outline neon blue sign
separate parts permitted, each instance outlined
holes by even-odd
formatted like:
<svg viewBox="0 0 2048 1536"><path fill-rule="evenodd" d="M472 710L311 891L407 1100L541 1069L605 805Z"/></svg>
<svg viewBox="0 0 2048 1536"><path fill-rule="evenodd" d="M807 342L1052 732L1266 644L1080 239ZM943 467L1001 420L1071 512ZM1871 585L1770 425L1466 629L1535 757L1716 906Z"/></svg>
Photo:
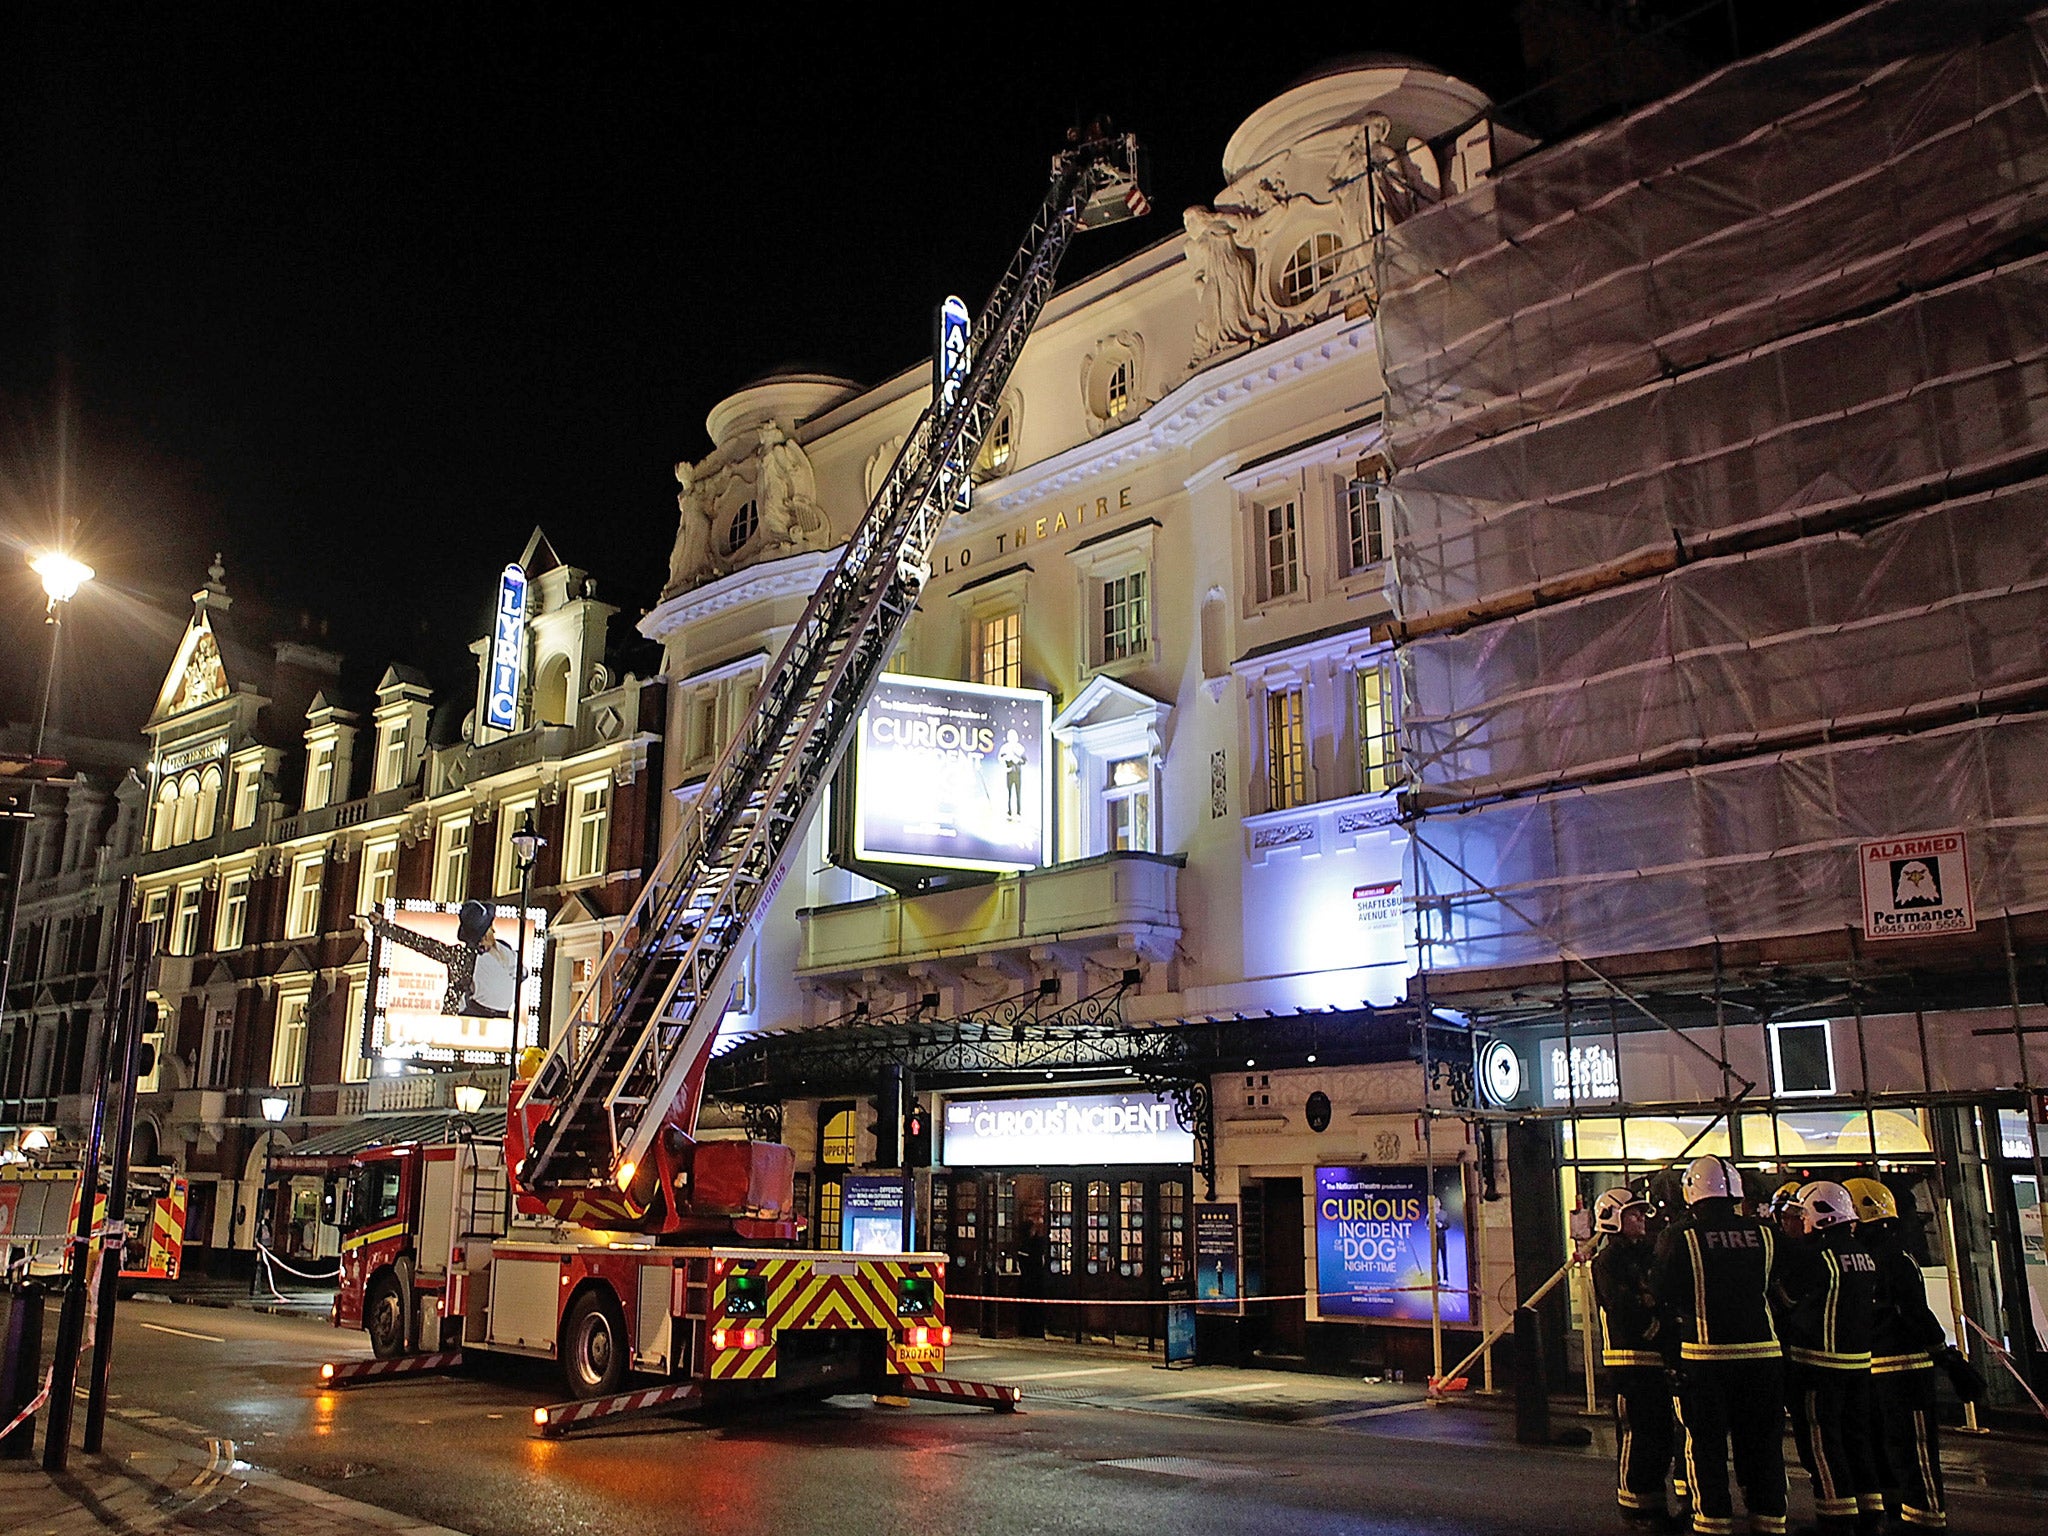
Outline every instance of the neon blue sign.
<svg viewBox="0 0 2048 1536"><path fill-rule="evenodd" d="M527 578L517 563L508 565L501 576L491 653L485 717L490 728L508 731L517 729L517 710L524 655Z"/></svg>
<svg viewBox="0 0 2048 1536"><path fill-rule="evenodd" d="M947 296L939 307L934 362L934 399L940 412L949 409L956 403L971 365L970 347L971 319L966 303L957 296ZM956 499L956 509L965 511L971 503L971 478L963 477Z"/></svg>

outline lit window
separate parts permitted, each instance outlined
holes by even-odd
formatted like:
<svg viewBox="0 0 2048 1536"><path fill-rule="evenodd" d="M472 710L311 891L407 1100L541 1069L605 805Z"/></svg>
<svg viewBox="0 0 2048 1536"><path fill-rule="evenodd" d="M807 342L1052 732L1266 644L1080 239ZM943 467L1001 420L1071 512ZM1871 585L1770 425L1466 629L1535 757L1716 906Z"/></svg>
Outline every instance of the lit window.
<svg viewBox="0 0 2048 1536"><path fill-rule="evenodd" d="M1344 499L1349 572L1356 572L1381 563L1387 558L1382 499L1383 479L1376 474L1351 479L1346 486Z"/></svg>
<svg viewBox="0 0 2048 1536"><path fill-rule="evenodd" d="M1110 1194L1111 1188L1107 1181L1091 1181L1086 1185L1085 1206L1085 1255L1086 1273L1093 1275L1107 1272L1112 1261L1114 1237Z"/></svg>
<svg viewBox="0 0 2048 1536"><path fill-rule="evenodd" d="M536 803L531 797L499 806L498 813L498 831L496 855L494 863L495 892L517 892L521 883L519 863L512 839L522 825L534 812Z"/></svg>
<svg viewBox="0 0 2048 1536"><path fill-rule="evenodd" d="M1143 1274L1145 1242L1145 1198L1143 1182L1128 1179L1120 1184L1118 1202L1119 1207L1118 1272L1121 1277L1137 1277Z"/></svg>
<svg viewBox="0 0 2048 1536"><path fill-rule="evenodd" d="M1071 1274L1074 1261L1074 1186L1070 1181L1058 1180L1049 1185L1047 1205L1048 1215L1048 1272L1055 1275Z"/></svg>
<svg viewBox="0 0 2048 1536"><path fill-rule="evenodd" d="M841 1240L842 1180L835 1178L826 1178L819 1181L816 1241L818 1248L837 1249Z"/></svg>
<svg viewBox="0 0 2048 1536"><path fill-rule="evenodd" d="M1021 687L1021 611L1013 609L978 618L975 624L975 663L973 681L984 685L1014 688Z"/></svg>
<svg viewBox="0 0 2048 1536"><path fill-rule="evenodd" d="M220 769L216 766L208 766L200 775L194 834L196 840L204 840L213 836L217 822L222 780Z"/></svg>
<svg viewBox="0 0 2048 1536"><path fill-rule="evenodd" d="M756 500L750 499L740 506L734 514L728 528L726 540L726 552L730 555L741 551L754 536L758 526L758 506Z"/></svg>
<svg viewBox="0 0 2048 1536"><path fill-rule="evenodd" d="M467 816L448 818L440 824L436 851L434 900L444 903L460 903L468 895L471 821Z"/></svg>
<svg viewBox="0 0 2048 1536"><path fill-rule="evenodd" d="M251 826L255 821L261 785L261 772L259 763L252 761L236 765L234 769L232 814L230 824L234 830Z"/></svg>
<svg viewBox="0 0 2048 1536"><path fill-rule="evenodd" d="M271 1085L279 1087L297 1086L303 1082L306 1051L306 1017L310 994L304 990L289 993L279 992L271 1068Z"/></svg>
<svg viewBox="0 0 2048 1536"><path fill-rule="evenodd" d="M858 1123L856 1110L851 1106L830 1107L820 1134L820 1163L832 1167L849 1167L856 1162Z"/></svg>
<svg viewBox="0 0 2048 1536"><path fill-rule="evenodd" d="M336 745L332 742L323 742L313 747L309 763L304 800L304 810L317 810L329 804L333 796L336 761Z"/></svg>
<svg viewBox="0 0 2048 1536"><path fill-rule="evenodd" d="M228 876L222 883L220 902L216 925L216 950L226 952L240 948L245 940L251 878L247 873Z"/></svg>
<svg viewBox="0 0 2048 1536"><path fill-rule="evenodd" d="M315 853L299 856L292 865L287 904L285 938L312 937L319 929L321 886L324 864L322 855Z"/></svg>
<svg viewBox="0 0 2048 1536"><path fill-rule="evenodd" d="M169 847L174 835L176 814L178 803L178 788L175 781L166 781L160 786L151 833L151 847L153 851Z"/></svg>
<svg viewBox="0 0 2048 1536"><path fill-rule="evenodd" d="M1104 793L1107 848L1112 851L1151 851L1153 847L1151 803L1151 778L1147 761L1144 757L1132 756L1109 763Z"/></svg>
<svg viewBox="0 0 2048 1536"><path fill-rule="evenodd" d="M1293 596L1299 590L1300 576L1297 504L1292 498L1259 508L1259 524L1262 554L1260 600L1267 601Z"/></svg>
<svg viewBox="0 0 2048 1536"><path fill-rule="evenodd" d="M1268 784L1268 809L1279 810L1302 804L1307 800L1304 699L1301 687L1287 687L1268 692L1266 721Z"/></svg>
<svg viewBox="0 0 2048 1536"><path fill-rule="evenodd" d="M179 887L168 945L170 954L185 956L196 954L199 948L200 909L203 892L200 884L195 882Z"/></svg>
<svg viewBox="0 0 2048 1536"><path fill-rule="evenodd" d="M157 1027L147 1030L141 1037L149 1064L146 1071L138 1072L136 1086L137 1093L152 1093L160 1090L165 1050L166 1033L162 1025L165 1014L159 1012L156 1016Z"/></svg>
<svg viewBox="0 0 2048 1536"><path fill-rule="evenodd" d="M1142 568L1102 582L1102 626L1101 659L1105 664L1143 653L1149 649L1146 583L1146 573Z"/></svg>
<svg viewBox="0 0 2048 1536"><path fill-rule="evenodd" d="M172 836L172 845L183 845L194 840L199 796L199 782L196 774L187 774L180 779Z"/></svg>
<svg viewBox="0 0 2048 1536"><path fill-rule="evenodd" d="M1301 305L1337 276L1340 264L1341 240L1337 234L1325 231L1316 233L1297 247L1283 266L1279 282L1279 299L1284 306Z"/></svg>
<svg viewBox="0 0 2048 1536"><path fill-rule="evenodd" d="M1169 1282L1186 1280L1188 1232L1186 1186L1178 1181L1163 1181L1158 1188L1159 1279Z"/></svg>
<svg viewBox="0 0 2048 1536"><path fill-rule="evenodd" d="M233 1008L216 1008L209 1013L202 1047L200 1087L221 1090L229 1085L232 1068L232 1049L234 1025Z"/></svg>
<svg viewBox="0 0 2048 1536"><path fill-rule="evenodd" d="M394 838L366 844L363 851L357 911L367 914L380 910L384 902L395 895L398 843Z"/></svg>
<svg viewBox="0 0 2048 1536"><path fill-rule="evenodd" d="M338 1018L341 1037L341 1069L343 1082L363 1082L370 1077L375 1062L364 1051L364 1013L368 990L363 980L351 978L335 1000L340 1010Z"/></svg>
<svg viewBox="0 0 2048 1536"><path fill-rule="evenodd" d="M386 726L380 747L376 787L380 792L403 785L407 776L408 760L407 725L401 719Z"/></svg>
<svg viewBox="0 0 2048 1536"><path fill-rule="evenodd" d="M1397 736L1393 684L1390 672L1382 666L1364 667L1355 673L1355 699L1360 792L1381 794L1398 786L1404 777Z"/></svg>
<svg viewBox="0 0 2048 1536"><path fill-rule="evenodd" d="M1007 408L1000 411L983 444L977 466L983 476L991 478L1005 473L1013 455L1013 412Z"/></svg>
<svg viewBox="0 0 2048 1536"><path fill-rule="evenodd" d="M1105 416L1112 421L1120 418L1130 409L1132 390L1132 363L1127 359L1122 359L1114 365L1108 377L1105 393Z"/></svg>
<svg viewBox="0 0 2048 1536"><path fill-rule="evenodd" d="M563 878L571 881L594 878L605 872L607 859L609 791L609 777L601 777L580 782L570 787L566 854Z"/></svg>
<svg viewBox="0 0 2048 1536"><path fill-rule="evenodd" d="M149 892L144 898L142 921L146 924L162 924L168 913L171 892L168 887Z"/></svg>

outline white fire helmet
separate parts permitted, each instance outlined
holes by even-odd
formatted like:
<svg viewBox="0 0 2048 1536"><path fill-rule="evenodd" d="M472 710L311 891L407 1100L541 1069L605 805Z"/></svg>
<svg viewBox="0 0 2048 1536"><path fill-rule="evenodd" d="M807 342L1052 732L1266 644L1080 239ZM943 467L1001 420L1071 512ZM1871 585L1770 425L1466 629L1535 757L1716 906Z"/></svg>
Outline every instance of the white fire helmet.
<svg viewBox="0 0 2048 1536"><path fill-rule="evenodd" d="M1810 1234L1835 1226L1853 1223L1856 1219L1854 1199L1842 1184L1831 1181L1816 1181L1802 1185L1796 1197L1805 1231Z"/></svg>
<svg viewBox="0 0 2048 1536"><path fill-rule="evenodd" d="M1647 1212L1650 1208L1647 1201L1627 1187L1617 1187L1604 1192L1597 1199L1593 1207L1593 1219L1596 1232L1616 1235L1621 1231L1622 1219L1625 1213L1632 1208L1640 1208Z"/></svg>
<svg viewBox="0 0 2048 1536"><path fill-rule="evenodd" d="M1682 1193L1688 1205L1710 1198L1724 1198L1741 1199L1743 1186L1739 1171L1729 1159L1718 1156L1703 1156L1694 1160L1686 1169L1681 1180Z"/></svg>

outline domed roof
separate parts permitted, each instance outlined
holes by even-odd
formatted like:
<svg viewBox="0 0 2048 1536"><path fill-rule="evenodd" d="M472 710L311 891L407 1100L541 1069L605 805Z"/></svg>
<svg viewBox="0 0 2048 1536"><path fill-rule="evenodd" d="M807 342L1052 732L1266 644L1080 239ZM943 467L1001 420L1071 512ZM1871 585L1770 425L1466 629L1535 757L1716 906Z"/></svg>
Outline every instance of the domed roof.
<svg viewBox="0 0 2048 1536"><path fill-rule="evenodd" d="M706 418L706 429L714 444L720 446L739 433L775 421L792 434L803 423L862 390L861 384L830 372L786 363L747 383L712 407Z"/></svg>
<svg viewBox="0 0 2048 1536"><path fill-rule="evenodd" d="M1394 53L1367 53L1334 60L1310 72L1246 118L1224 147L1223 170L1227 181L1234 182L1261 165L1323 131L1359 121L1369 112L1382 112L1395 124L1397 141L1416 136L1427 140L1470 121L1491 105L1486 95L1475 87L1428 64Z"/></svg>

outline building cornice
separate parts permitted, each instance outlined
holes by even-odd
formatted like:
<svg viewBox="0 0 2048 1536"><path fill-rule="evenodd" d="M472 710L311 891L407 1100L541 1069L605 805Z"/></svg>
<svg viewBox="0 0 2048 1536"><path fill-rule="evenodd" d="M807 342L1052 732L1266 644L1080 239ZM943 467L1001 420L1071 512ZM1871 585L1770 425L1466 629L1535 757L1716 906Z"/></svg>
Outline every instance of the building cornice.
<svg viewBox="0 0 2048 1536"><path fill-rule="evenodd" d="M840 545L830 549L804 552L751 566L665 599L643 616L636 627L645 638L657 642L721 612L793 595L808 596L815 591L839 555Z"/></svg>

